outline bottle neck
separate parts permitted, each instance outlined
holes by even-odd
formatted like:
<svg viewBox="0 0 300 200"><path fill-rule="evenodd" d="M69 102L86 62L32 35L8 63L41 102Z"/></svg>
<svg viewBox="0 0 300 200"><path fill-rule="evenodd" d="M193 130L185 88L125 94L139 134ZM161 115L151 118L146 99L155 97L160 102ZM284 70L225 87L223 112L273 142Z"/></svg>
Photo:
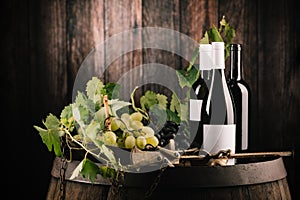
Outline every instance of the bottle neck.
<svg viewBox="0 0 300 200"><path fill-rule="evenodd" d="M200 74L201 72L201 77L204 81L211 80L212 72L212 70L201 70Z"/></svg>
<svg viewBox="0 0 300 200"><path fill-rule="evenodd" d="M236 81L242 80L242 55L241 51L242 50L234 49L230 51L230 79L233 80L238 80Z"/></svg>
<svg viewBox="0 0 300 200"><path fill-rule="evenodd" d="M213 71L219 72L221 74L222 78L225 78L225 73L224 69L211 69L209 70L201 70L201 78L204 80L211 80L212 78Z"/></svg>
<svg viewBox="0 0 300 200"><path fill-rule="evenodd" d="M217 80L216 78L217 76L219 80L222 80L222 82L226 82L225 71L224 69L213 69L209 70L202 70L201 73L201 77L203 81L204 81L208 88L211 84Z"/></svg>

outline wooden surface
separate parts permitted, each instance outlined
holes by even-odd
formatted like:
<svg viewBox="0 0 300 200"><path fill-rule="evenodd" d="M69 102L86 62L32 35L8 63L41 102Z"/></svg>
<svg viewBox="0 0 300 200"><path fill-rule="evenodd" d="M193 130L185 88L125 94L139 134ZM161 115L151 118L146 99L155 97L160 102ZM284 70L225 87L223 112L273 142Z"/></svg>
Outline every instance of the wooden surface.
<svg viewBox="0 0 300 200"><path fill-rule="evenodd" d="M114 35L123 31L146 26L170 28L182 32L197 41L202 37L203 31L213 24L217 25L221 16L225 15L230 24L236 28L237 36L233 42L243 43L244 51L243 57L244 77L251 89L250 151L268 151L295 150L297 158L284 158L288 174L287 178L292 196L300 198L295 189L300 187L299 182L300 178L296 168L299 164L299 157L300 135L298 130L300 111L300 59L300 38L300 19L298 15L299 1L293 0L286 1L282 0L237 0L233 1L221 0L174 0L166 1L154 0L134 1L124 0L120 1L110 0L89 0L84 2L77 0L58 0L38 2L32 0L22 1L13 0L1 2L1 25L4 29L1 33L1 87L3 107L2 114L5 119L2 142L5 146L4 151L7 164L3 170L7 172L4 179L8 187L18 184L15 180L28 180L32 186L38 184L41 189L37 192L34 188L26 191L27 198L44 199L50 179L49 175L52 164L52 158L33 126L39 125L49 112L59 115L62 108L71 101L73 85L76 75L83 60L95 46ZM144 49L131 52L114 61L104 74L103 81L115 81L124 73L143 63L157 62L178 69L186 66L187 62L168 52ZM129 87L133 87L135 78L145 78L156 74L144 74L141 68L128 81ZM19 173L20 167L14 163L27 163L22 166L23 173ZM100 69L95 65L95 72ZM139 40L141 35L134 37ZM176 47L177 43L169 44Z"/></svg>

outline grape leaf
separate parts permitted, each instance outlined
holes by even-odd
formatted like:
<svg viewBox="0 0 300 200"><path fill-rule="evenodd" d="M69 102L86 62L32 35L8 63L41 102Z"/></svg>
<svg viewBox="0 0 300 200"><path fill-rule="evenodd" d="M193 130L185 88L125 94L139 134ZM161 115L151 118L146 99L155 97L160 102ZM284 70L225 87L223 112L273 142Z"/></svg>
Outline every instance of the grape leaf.
<svg viewBox="0 0 300 200"><path fill-rule="evenodd" d="M193 84L197 79L199 75L199 71L195 66L191 66L193 67L189 70L191 71L181 70L177 70L176 73L178 78L179 84L183 89L185 86L190 87L192 87Z"/></svg>
<svg viewBox="0 0 300 200"><path fill-rule="evenodd" d="M116 164L117 163L113 152L112 150L106 147L106 145L102 144L104 145L99 146L99 147L101 151L108 159L112 164Z"/></svg>
<svg viewBox="0 0 300 200"><path fill-rule="evenodd" d="M111 177L109 178L114 178L115 176L115 170L106 166L100 166L100 167L92 161L86 158L80 162L73 171L70 177L70 180L72 180L79 176L80 175L85 178L87 178L92 182L90 183L94 183L95 179L96 179L98 174L99 174L104 178Z"/></svg>
<svg viewBox="0 0 300 200"><path fill-rule="evenodd" d="M180 116L181 110L180 102L175 93L174 94L173 92L172 97L170 104L170 110L175 113L178 113L178 116Z"/></svg>
<svg viewBox="0 0 300 200"><path fill-rule="evenodd" d="M181 123L181 121L178 115L174 112L168 109L166 110L167 114L167 120L170 121L176 122L177 124Z"/></svg>
<svg viewBox="0 0 300 200"><path fill-rule="evenodd" d="M226 22L225 29L225 39L226 37L225 50L226 50L225 59L229 57L230 55L230 49L229 49L233 39L235 36L235 30L227 23Z"/></svg>
<svg viewBox="0 0 300 200"><path fill-rule="evenodd" d="M149 91L146 91L145 95L143 95L140 99L140 104L143 110L149 110L151 106L152 106L158 103L157 100L156 95L157 94L152 91L148 90Z"/></svg>
<svg viewBox="0 0 300 200"><path fill-rule="evenodd" d="M208 32L209 37L212 42L223 42L223 39L220 33L216 27L214 26L216 25L212 25L212 28L209 29Z"/></svg>
<svg viewBox="0 0 300 200"><path fill-rule="evenodd" d="M181 121L188 121L188 103L181 103L180 106L181 104L180 111L180 117Z"/></svg>
<svg viewBox="0 0 300 200"><path fill-rule="evenodd" d="M98 176L96 175L101 173L100 169L95 163L88 159L84 159L83 161L82 168L80 172L80 173L84 178L88 178L93 184L94 182L94 181L97 177Z"/></svg>
<svg viewBox="0 0 300 200"><path fill-rule="evenodd" d="M209 44L209 39L208 32L206 31L203 38L200 40L200 44ZM198 49L198 48L197 47L197 49Z"/></svg>
<svg viewBox="0 0 300 200"><path fill-rule="evenodd" d="M85 107L81 106L81 105L77 107L74 104L73 107L73 114L74 118L79 125L83 127L84 127L86 123L87 125L89 122L90 116L88 111Z"/></svg>
<svg viewBox="0 0 300 200"><path fill-rule="evenodd" d="M79 91L76 97L74 105L77 107L81 106L87 110L87 111L92 113L95 112L95 105L91 99L87 98L87 97L84 93L80 92Z"/></svg>
<svg viewBox="0 0 300 200"><path fill-rule="evenodd" d="M235 36L235 30L227 23L225 27L225 34L226 42L229 46Z"/></svg>
<svg viewBox="0 0 300 200"><path fill-rule="evenodd" d="M89 123L91 124L88 124L85 130L86 133L88 137L92 140L93 140L97 137L96 136L100 129L100 124L97 122L93 120Z"/></svg>
<svg viewBox="0 0 300 200"><path fill-rule="evenodd" d="M116 173L117 172L113 169L106 166L101 166L100 168L100 172L101 176L105 178L109 177L110 178L114 178Z"/></svg>
<svg viewBox="0 0 300 200"><path fill-rule="evenodd" d="M69 105L64 107L64 108L61 113L60 117L61 119L64 118L68 119L72 117L73 116L72 109L72 104Z"/></svg>
<svg viewBox="0 0 300 200"><path fill-rule="evenodd" d="M194 64L197 58L198 58L199 52L199 48L196 48L193 53L192 58L192 59L189 63L189 65L186 70L188 72L193 68L191 67L195 65Z"/></svg>
<svg viewBox="0 0 300 200"><path fill-rule="evenodd" d="M185 72L186 73L190 72L193 68L193 67L195 64L195 62L199 55L199 48L196 48L193 53L193 55L188 67L187 68ZM209 44L209 36L207 31L206 31L203 38L200 40L200 44ZM191 72L192 76L195 72ZM177 74L177 76L179 75L181 74ZM179 72L181 71L179 70L178 70ZM198 78L198 75L197 76Z"/></svg>
<svg viewBox="0 0 300 200"><path fill-rule="evenodd" d="M102 102L101 94L101 90L102 90L104 86L102 82L99 78L95 77L91 77L93 78L87 82L86 90L88 98L90 99L95 103L99 102L98 101Z"/></svg>
<svg viewBox="0 0 300 200"><path fill-rule="evenodd" d="M108 83L102 88L101 93L103 95L107 95L108 99L118 99L120 96L121 85L120 84L112 83Z"/></svg>
<svg viewBox="0 0 300 200"><path fill-rule="evenodd" d="M188 119L188 103L182 103L179 99L175 93L174 94L173 92L172 97L170 104L170 110L175 113L177 113L177 114L181 121L187 121Z"/></svg>
<svg viewBox="0 0 300 200"><path fill-rule="evenodd" d="M229 57L230 53L230 44L231 44L233 39L235 36L235 31L233 27L231 27L229 23L225 20L225 16L224 15L220 21L219 31L219 32L223 39L225 46L225 60Z"/></svg>
<svg viewBox="0 0 300 200"><path fill-rule="evenodd" d="M109 100L108 103L111 108L111 112L113 113L111 113L113 116L117 116L117 112L116 114L117 110L118 110L127 106L131 105L131 103L129 102L122 101L118 99L111 99L113 100Z"/></svg>
<svg viewBox="0 0 300 200"><path fill-rule="evenodd" d="M50 113L47 117L44 123L43 121L44 126L45 124L46 129L44 129L38 126L34 126L34 127L39 133L41 137L44 144L46 144L47 147L50 152L51 152L53 149L56 156L62 156L62 153L60 145L60 137L62 133L61 134L60 126L60 122L57 118L57 117Z"/></svg>
<svg viewBox="0 0 300 200"><path fill-rule="evenodd" d="M60 123L57 117L54 115L50 113L47 117L44 123L44 125L45 125L47 129L53 129L55 130L60 128Z"/></svg>
<svg viewBox="0 0 300 200"><path fill-rule="evenodd" d="M160 94L156 94L157 100L159 105L165 110L167 109L167 103L168 105L167 96L166 95Z"/></svg>
<svg viewBox="0 0 300 200"><path fill-rule="evenodd" d="M158 104L152 106L151 107L148 112L151 120L151 125L150 125L157 133L163 127L165 122L166 122L167 118L167 112Z"/></svg>
<svg viewBox="0 0 300 200"><path fill-rule="evenodd" d="M105 127L105 123L104 122L106 118L105 109L106 108L102 107L95 113L94 118L94 120L98 122L100 126L100 129L103 129Z"/></svg>
<svg viewBox="0 0 300 200"><path fill-rule="evenodd" d="M77 97L76 95L75 103L72 105L73 109L73 117L74 115L74 108L77 108L79 112L80 116L80 119L83 124L88 124L89 121L92 115L95 111L95 104L82 93L80 92L79 91ZM79 122L77 117L76 121Z"/></svg>
<svg viewBox="0 0 300 200"><path fill-rule="evenodd" d="M74 128L74 124L72 108L72 104L69 105L64 107L64 108L61 113L60 118L60 122L72 132Z"/></svg>
<svg viewBox="0 0 300 200"><path fill-rule="evenodd" d="M107 158L109 163L102 163L104 164L111 165L116 169L118 168L116 159L114 155L114 152L106 146L102 140L95 139L94 141L93 139L93 143L99 148L100 152L100 154L98 156L103 158L102 155L103 155ZM95 156L96 159L98 157L96 156Z"/></svg>
<svg viewBox="0 0 300 200"><path fill-rule="evenodd" d="M81 172L84 160L82 160L76 167L73 171L70 177L71 181L72 180L80 175L80 171Z"/></svg>

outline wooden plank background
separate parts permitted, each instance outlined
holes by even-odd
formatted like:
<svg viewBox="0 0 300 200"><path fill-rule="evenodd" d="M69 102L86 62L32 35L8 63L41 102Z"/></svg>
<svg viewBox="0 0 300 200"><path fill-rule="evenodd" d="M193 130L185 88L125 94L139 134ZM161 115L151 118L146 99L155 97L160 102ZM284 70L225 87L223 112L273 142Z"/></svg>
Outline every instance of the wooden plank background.
<svg viewBox="0 0 300 200"><path fill-rule="evenodd" d="M61 0L43 1L21 0L1 1L1 28L1 69L2 117L4 117L2 136L2 178L7 187L21 190L27 185L24 197L38 199L43 199L47 191L52 163L52 157L32 126L41 123L48 113L59 114L62 108L71 101L73 84L80 66L84 59L94 47L115 34L135 28L148 27L161 27L173 29L189 36L198 42L205 31L213 24L217 25L223 14L232 26L236 28L237 36L234 41L243 44L244 50L243 59L244 77L251 90L250 151L268 151L295 150L296 158L284 158L288 175L289 186L293 197L300 198L296 191L299 186L299 157L300 135L299 129L300 103L300 19L298 15L299 1L293 0L233 0L171 0L167 1L155 0L89 0L85 1L73 0ZM178 69L185 67L186 62L168 52L151 49L141 49L129 53L114 61L105 73L103 81L117 81L123 73L142 64L156 62ZM146 78L155 74L143 73L142 69L135 72L134 78ZM127 87L133 87L134 81L129 79ZM135 39L141 41L142 35L137 35ZM181 44L173 43L174 47Z"/></svg>

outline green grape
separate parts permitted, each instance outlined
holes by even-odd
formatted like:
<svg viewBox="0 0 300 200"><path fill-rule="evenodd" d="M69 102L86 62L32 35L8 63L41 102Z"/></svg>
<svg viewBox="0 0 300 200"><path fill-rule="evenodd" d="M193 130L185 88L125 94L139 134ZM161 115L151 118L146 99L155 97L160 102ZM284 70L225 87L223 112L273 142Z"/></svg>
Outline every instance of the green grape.
<svg viewBox="0 0 300 200"><path fill-rule="evenodd" d="M118 130L120 127L122 122L116 117L114 117L111 122L111 130L114 131Z"/></svg>
<svg viewBox="0 0 300 200"><path fill-rule="evenodd" d="M143 115L139 112L135 112L131 114L130 117L130 118L133 122L134 120L139 121L141 122L143 118Z"/></svg>
<svg viewBox="0 0 300 200"><path fill-rule="evenodd" d="M138 130L142 128L144 127L142 126L144 126L142 122L134 120L132 121L130 121L130 128L132 128L134 130Z"/></svg>
<svg viewBox="0 0 300 200"><path fill-rule="evenodd" d="M126 138L131 135L132 137L133 135L133 133L127 130L124 130L122 136L124 138Z"/></svg>
<svg viewBox="0 0 300 200"><path fill-rule="evenodd" d="M144 149L147 143L146 138L143 136L138 136L136 139L136 146L141 149Z"/></svg>
<svg viewBox="0 0 300 200"><path fill-rule="evenodd" d="M142 127L142 130L141 130L143 134L143 136L144 134L146 138L147 137L154 136L155 132L154 131L151 127L147 126Z"/></svg>
<svg viewBox="0 0 300 200"><path fill-rule="evenodd" d="M147 144L151 144L153 147L157 147L159 143L159 142L158 138L154 136L149 136L151 137L147 137L146 140Z"/></svg>
<svg viewBox="0 0 300 200"><path fill-rule="evenodd" d="M129 121L130 119L130 115L128 113L124 113L121 115L121 119L124 120Z"/></svg>
<svg viewBox="0 0 300 200"><path fill-rule="evenodd" d="M131 149L135 146L136 142L136 140L134 136L130 135L126 137L125 142L125 148Z"/></svg>
<svg viewBox="0 0 300 200"><path fill-rule="evenodd" d="M111 131L106 131L103 135L104 144L108 145L115 146L117 141L117 137L115 133Z"/></svg>
<svg viewBox="0 0 300 200"><path fill-rule="evenodd" d="M142 135L140 130L134 130L132 131L131 131L133 135L133 136L137 137L140 136L144 136Z"/></svg>
<svg viewBox="0 0 300 200"><path fill-rule="evenodd" d="M130 115L127 113L123 113L121 116L120 125L120 129L124 131L125 129L129 127L130 121Z"/></svg>

